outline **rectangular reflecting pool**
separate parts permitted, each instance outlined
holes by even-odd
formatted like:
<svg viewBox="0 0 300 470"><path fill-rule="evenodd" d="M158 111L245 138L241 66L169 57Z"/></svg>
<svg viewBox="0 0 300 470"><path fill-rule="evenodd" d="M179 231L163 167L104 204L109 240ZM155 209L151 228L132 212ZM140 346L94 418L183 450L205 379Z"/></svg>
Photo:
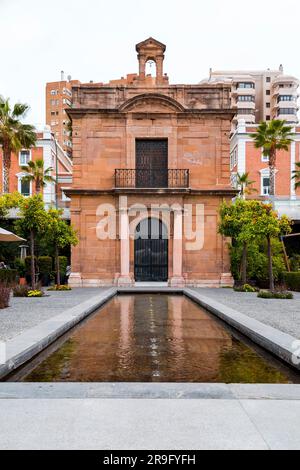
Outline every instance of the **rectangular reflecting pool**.
<svg viewBox="0 0 300 470"><path fill-rule="evenodd" d="M139 294L141 295L121 295L116 297L30 362L7 379L11 381L44 382L168 382L263 383L300 383L300 375L252 343L186 297L178 295Z"/></svg>

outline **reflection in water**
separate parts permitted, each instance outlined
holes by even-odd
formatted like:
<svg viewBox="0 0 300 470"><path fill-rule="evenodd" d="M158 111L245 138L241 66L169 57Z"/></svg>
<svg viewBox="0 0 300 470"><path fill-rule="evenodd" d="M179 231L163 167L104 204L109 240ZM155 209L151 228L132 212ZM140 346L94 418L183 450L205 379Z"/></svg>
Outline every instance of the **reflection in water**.
<svg viewBox="0 0 300 470"><path fill-rule="evenodd" d="M207 312L183 296L153 295L118 296L74 331L64 344L47 358L22 380L34 382L52 381L87 382L215 382L238 383L287 383L289 379L285 372L280 371L272 361L263 358L243 343L238 340Z"/></svg>

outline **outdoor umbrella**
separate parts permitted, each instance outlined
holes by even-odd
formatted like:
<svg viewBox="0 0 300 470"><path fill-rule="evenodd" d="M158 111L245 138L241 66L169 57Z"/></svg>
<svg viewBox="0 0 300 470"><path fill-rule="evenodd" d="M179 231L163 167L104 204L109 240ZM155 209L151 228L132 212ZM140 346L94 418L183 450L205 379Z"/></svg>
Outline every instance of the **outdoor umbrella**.
<svg viewBox="0 0 300 470"><path fill-rule="evenodd" d="M0 227L0 242L11 242L26 241L26 240L16 235L15 234Z"/></svg>

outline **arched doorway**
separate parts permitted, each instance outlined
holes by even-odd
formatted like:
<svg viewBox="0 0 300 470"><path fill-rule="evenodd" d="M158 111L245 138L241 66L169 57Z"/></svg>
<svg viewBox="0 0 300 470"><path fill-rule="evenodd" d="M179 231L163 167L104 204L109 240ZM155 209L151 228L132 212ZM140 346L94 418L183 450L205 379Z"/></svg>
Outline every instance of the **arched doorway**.
<svg viewBox="0 0 300 470"><path fill-rule="evenodd" d="M135 278L136 282L164 282L168 281L168 232L164 223L160 220L156 218L147 218L140 222L136 229L134 248Z"/></svg>

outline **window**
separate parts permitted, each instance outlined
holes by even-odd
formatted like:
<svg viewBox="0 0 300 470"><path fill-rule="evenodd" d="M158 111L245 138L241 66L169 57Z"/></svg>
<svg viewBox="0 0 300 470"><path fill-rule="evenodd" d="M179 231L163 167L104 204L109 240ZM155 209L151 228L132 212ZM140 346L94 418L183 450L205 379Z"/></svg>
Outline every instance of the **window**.
<svg viewBox="0 0 300 470"><path fill-rule="evenodd" d="M270 180L269 176L262 176L262 195L267 196L270 194Z"/></svg>
<svg viewBox="0 0 300 470"><path fill-rule="evenodd" d="M63 103L68 105L69 106L73 105L72 104L70 100L66 98L64 100L63 98Z"/></svg>
<svg viewBox="0 0 300 470"><path fill-rule="evenodd" d="M255 115L255 110L247 108L241 108L237 110L237 114L242 115Z"/></svg>
<svg viewBox="0 0 300 470"><path fill-rule="evenodd" d="M237 88L254 89L255 87L254 83L250 82L240 82L237 84Z"/></svg>
<svg viewBox="0 0 300 470"><path fill-rule="evenodd" d="M31 196L32 192L32 184L30 181L26 181L24 177L26 176L26 173L19 173L18 175L17 173L18 181L18 192L24 196L26 197Z"/></svg>
<svg viewBox="0 0 300 470"><path fill-rule="evenodd" d="M292 95L281 95L281 96L279 95L277 99L277 102L284 101L295 101L295 97Z"/></svg>
<svg viewBox="0 0 300 470"><path fill-rule="evenodd" d="M296 115L296 109L292 108L279 108L277 112L277 115L283 115L281 114L288 115Z"/></svg>
<svg viewBox="0 0 300 470"><path fill-rule="evenodd" d="M51 90L50 93L52 96L57 95L58 94L58 90Z"/></svg>
<svg viewBox="0 0 300 470"><path fill-rule="evenodd" d="M55 100L53 98L51 101L51 105L54 106L59 105L59 100Z"/></svg>
<svg viewBox="0 0 300 470"><path fill-rule="evenodd" d="M269 162L269 156L265 156L263 152L263 148L262 150L262 159L261 157L263 163L264 162Z"/></svg>
<svg viewBox="0 0 300 470"><path fill-rule="evenodd" d="M238 97L238 101L245 102L254 102L254 96L246 95L242 95Z"/></svg>
<svg viewBox="0 0 300 470"><path fill-rule="evenodd" d="M61 193L61 200L64 202L70 201L70 198L66 196L65 192L62 190Z"/></svg>
<svg viewBox="0 0 300 470"><path fill-rule="evenodd" d="M238 160L238 158L237 148L236 146L232 152L231 151L230 158L230 164L232 170L237 164Z"/></svg>
<svg viewBox="0 0 300 470"><path fill-rule="evenodd" d="M72 92L66 88L63 89L63 94L66 94L70 97L72 97Z"/></svg>
<svg viewBox="0 0 300 470"><path fill-rule="evenodd" d="M266 90L266 95L269 96L270 96L271 93L270 90Z"/></svg>
<svg viewBox="0 0 300 470"><path fill-rule="evenodd" d="M266 103L266 108L270 108L270 103Z"/></svg>
<svg viewBox="0 0 300 470"><path fill-rule="evenodd" d="M266 82L269 83L271 82L271 77L266 77Z"/></svg>
<svg viewBox="0 0 300 470"><path fill-rule="evenodd" d="M19 154L19 165L22 166L27 166L29 161L31 160L31 151L29 150L21 150Z"/></svg>
<svg viewBox="0 0 300 470"><path fill-rule="evenodd" d="M20 182L20 192L23 196L27 197L30 196L31 193L30 188L30 182L22 178Z"/></svg>
<svg viewBox="0 0 300 470"><path fill-rule="evenodd" d="M270 121L270 115L267 115L266 118L267 121Z"/></svg>

